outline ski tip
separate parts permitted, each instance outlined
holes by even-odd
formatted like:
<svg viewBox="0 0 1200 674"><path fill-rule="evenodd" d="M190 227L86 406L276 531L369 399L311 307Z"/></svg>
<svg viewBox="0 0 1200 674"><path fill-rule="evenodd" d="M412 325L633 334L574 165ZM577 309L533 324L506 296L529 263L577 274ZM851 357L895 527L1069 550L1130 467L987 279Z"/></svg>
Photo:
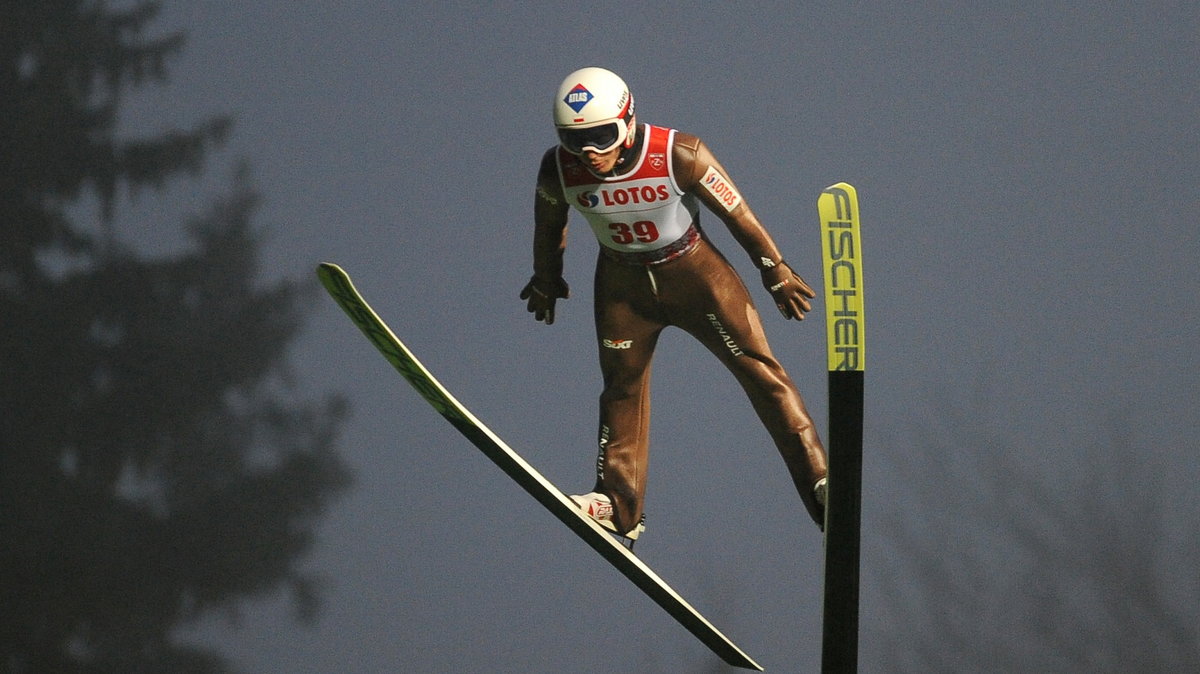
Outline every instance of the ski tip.
<svg viewBox="0 0 1200 674"><path fill-rule="evenodd" d="M334 263L322 262L316 267L316 274L320 282L328 291L336 296L346 287L352 286L349 276L343 269Z"/></svg>
<svg viewBox="0 0 1200 674"><path fill-rule="evenodd" d="M849 183L842 181L833 184L825 188L822 192L825 193L836 191L840 191L856 195L856 189Z"/></svg>

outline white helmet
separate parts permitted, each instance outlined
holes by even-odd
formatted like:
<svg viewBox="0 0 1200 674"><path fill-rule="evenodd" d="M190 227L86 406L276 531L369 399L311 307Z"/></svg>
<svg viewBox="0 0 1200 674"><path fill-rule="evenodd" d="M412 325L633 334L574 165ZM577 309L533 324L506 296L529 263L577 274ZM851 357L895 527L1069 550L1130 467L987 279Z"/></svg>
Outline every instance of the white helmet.
<svg viewBox="0 0 1200 674"><path fill-rule="evenodd" d="M597 67L588 67L576 71L567 76L559 88L554 101L554 119L561 145L569 152L580 155L586 148L602 154L622 144L632 145L634 134L630 132L629 124L634 114L634 101L628 87L622 79L611 71Z"/></svg>

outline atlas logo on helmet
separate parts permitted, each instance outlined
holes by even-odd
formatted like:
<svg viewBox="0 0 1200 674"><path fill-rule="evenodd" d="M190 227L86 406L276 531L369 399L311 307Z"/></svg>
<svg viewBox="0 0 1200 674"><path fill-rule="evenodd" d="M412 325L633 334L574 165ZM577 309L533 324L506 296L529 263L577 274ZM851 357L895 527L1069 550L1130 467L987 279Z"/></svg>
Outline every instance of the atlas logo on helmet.
<svg viewBox="0 0 1200 674"><path fill-rule="evenodd" d="M563 101L568 106L577 113L580 112L585 105L595 97L581 82L569 91Z"/></svg>

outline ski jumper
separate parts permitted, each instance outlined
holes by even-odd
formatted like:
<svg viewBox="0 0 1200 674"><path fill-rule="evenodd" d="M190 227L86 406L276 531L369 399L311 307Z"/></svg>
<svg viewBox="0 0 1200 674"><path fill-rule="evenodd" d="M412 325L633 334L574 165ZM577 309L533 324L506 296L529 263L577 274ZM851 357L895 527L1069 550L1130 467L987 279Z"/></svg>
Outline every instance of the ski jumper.
<svg viewBox="0 0 1200 674"><path fill-rule="evenodd" d="M539 175L535 215L535 276L560 279L568 205L583 215L600 245L594 280L594 314L603 388L600 397L596 490L612 497L617 528L628 532L642 516L648 466L651 363L658 337L666 326L678 326L697 339L734 374L781 454L795 486L815 520L812 486L826 473L825 454L813 422L793 382L770 351L758 311L739 275L705 235L698 220L701 203L718 216L760 267L782 261L779 252L714 157L698 138L662 127L641 125L636 143L615 175L597 176L579 158L558 147L546 152Z"/></svg>

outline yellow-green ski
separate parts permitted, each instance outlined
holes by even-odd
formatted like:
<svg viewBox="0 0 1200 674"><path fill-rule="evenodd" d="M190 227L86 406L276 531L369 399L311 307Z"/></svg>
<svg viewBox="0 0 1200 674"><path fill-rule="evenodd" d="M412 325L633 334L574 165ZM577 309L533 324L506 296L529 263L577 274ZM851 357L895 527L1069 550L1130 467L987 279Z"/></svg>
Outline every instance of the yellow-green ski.
<svg viewBox="0 0 1200 674"><path fill-rule="evenodd" d="M590 518L586 517L570 499L529 464L452 396L445 388L396 336L354 287L349 276L337 265L326 263L319 265L318 275L324 287L372 343L431 406L510 477L722 659L733 666L762 671L760 666L718 630L643 562Z"/></svg>

